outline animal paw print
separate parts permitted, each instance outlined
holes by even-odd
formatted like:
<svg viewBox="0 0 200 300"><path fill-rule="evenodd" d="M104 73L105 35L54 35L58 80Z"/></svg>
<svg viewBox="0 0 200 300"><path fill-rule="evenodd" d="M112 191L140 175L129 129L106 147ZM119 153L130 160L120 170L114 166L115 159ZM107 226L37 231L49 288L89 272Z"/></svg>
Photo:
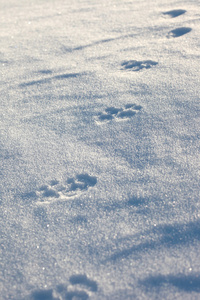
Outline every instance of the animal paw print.
<svg viewBox="0 0 200 300"><path fill-rule="evenodd" d="M123 107L125 108L120 108L110 107L106 108L104 112L99 114L98 119L98 120L102 122L107 121L114 120L112 119L118 120L122 119L131 118L132 117L142 109L142 107L141 105L133 104L127 104Z"/></svg>
<svg viewBox="0 0 200 300"><path fill-rule="evenodd" d="M121 63L122 69L124 70L139 71L143 69L149 69L153 66L157 65L158 63L154 61L148 60L141 61L133 60L128 60L130 61L125 61Z"/></svg>
<svg viewBox="0 0 200 300"><path fill-rule="evenodd" d="M181 28L177 28L173 30L168 33L167 38L175 38L180 37L188 33L193 29L189 27L179 27Z"/></svg>
<svg viewBox="0 0 200 300"><path fill-rule="evenodd" d="M58 300L58 298L55 298L53 295L53 290L51 289L47 290L37 290L33 291L29 298L31 300Z"/></svg>
<svg viewBox="0 0 200 300"><path fill-rule="evenodd" d="M88 278L86 275L78 274L76 275L72 275L69 280L70 284L69 286L61 285L63 284L57 285L54 289L44 290L39 290L33 291L29 298L32 300L83 300L87 300L92 294L97 292L98 288L97 282Z"/></svg>
<svg viewBox="0 0 200 300"><path fill-rule="evenodd" d="M97 182L97 178L95 176L91 176L87 174L77 174L75 178L68 178L65 183L61 183L57 180L52 180L46 185L41 186L37 191L36 193L39 199L39 203L50 203L60 199L60 200L64 200L70 198L70 197L74 197L83 192L88 190L91 187L95 186Z"/></svg>
<svg viewBox="0 0 200 300"><path fill-rule="evenodd" d="M92 293L96 293L98 289L98 285L97 285L96 281L90 279L84 274L85 275L79 274L75 275L73 275L69 278L70 286L68 286L68 290L65 296L65 299L68 300L78 299L83 300L89 299L89 297Z"/></svg>
<svg viewBox="0 0 200 300"><path fill-rule="evenodd" d="M187 12L185 11L187 10L179 9L174 9L176 10L172 10L165 12L163 12L163 15L173 18L179 17L181 15Z"/></svg>

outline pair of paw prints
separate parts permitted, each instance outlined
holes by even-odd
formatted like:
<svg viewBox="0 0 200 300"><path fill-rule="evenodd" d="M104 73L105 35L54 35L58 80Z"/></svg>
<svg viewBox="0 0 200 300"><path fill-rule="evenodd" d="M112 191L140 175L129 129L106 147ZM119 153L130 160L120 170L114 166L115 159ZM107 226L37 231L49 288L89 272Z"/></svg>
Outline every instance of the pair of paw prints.
<svg viewBox="0 0 200 300"><path fill-rule="evenodd" d="M126 104L123 108L119 108L111 107L106 108L104 112L103 113L99 113L98 117L98 121L104 122L107 121L114 120L112 119L118 120L122 119L131 118L132 117L142 109L142 106L134 104Z"/></svg>
<svg viewBox="0 0 200 300"><path fill-rule="evenodd" d="M87 174L78 174L73 178L69 178L64 182L62 183L55 179L50 181L49 184L43 185L36 191L36 194L39 200L38 202L41 203L50 203L60 199L62 200L72 197L77 196L81 193L88 190L90 187L94 187L95 186L97 182L97 178L95 176L91 176Z"/></svg>
<svg viewBox="0 0 200 300"><path fill-rule="evenodd" d="M167 38L175 38L180 37L188 33L193 29L189 27L179 27L181 28L177 28L171 31L167 34ZM167 17L174 18L178 17L186 13L187 11L183 9L174 9L176 10L172 10L165 12L163 12L163 15Z"/></svg>
<svg viewBox="0 0 200 300"><path fill-rule="evenodd" d="M89 299L90 295L97 292L98 288L97 282L88 278L86 275L78 274L76 275L72 275L69 279L69 283L71 283L67 286L66 286L62 284L61 285L57 285L54 289L44 290L37 290L33 292L30 296L29 300L85 300Z"/></svg>

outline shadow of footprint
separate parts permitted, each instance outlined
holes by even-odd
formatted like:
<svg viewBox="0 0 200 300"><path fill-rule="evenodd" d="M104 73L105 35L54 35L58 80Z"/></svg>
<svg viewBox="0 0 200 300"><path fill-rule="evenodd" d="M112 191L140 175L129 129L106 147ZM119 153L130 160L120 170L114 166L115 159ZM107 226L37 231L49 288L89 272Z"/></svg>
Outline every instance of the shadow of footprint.
<svg viewBox="0 0 200 300"><path fill-rule="evenodd" d="M167 36L169 38L175 38L180 37L188 33L192 30L190 27L179 27L181 28L177 28L169 32Z"/></svg>
<svg viewBox="0 0 200 300"><path fill-rule="evenodd" d="M108 114L100 114L99 119L101 121L106 121L107 120L108 121L114 119L114 117L112 115Z"/></svg>
<svg viewBox="0 0 200 300"><path fill-rule="evenodd" d="M89 279L86 275L78 274L76 275L72 275L69 280L72 285L79 285L79 284L84 286L91 291L96 292L98 289L97 283L93 280Z"/></svg>
<svg viewBox="0 0 200 300"><path fill-rule="evenodd" d="M54 298L53 295L53 290L51 289L49 290L38 290L31 293L33 294L31 294L29 299L32 300L59 300L58 298Z"/></svg>
<svg viewBox="0 0 200 300"><path fill-rule="evenodd" d="M111 115L115 115L121 111L122 111L122 109L113 107L109 107L105 109L105 112Z"/></svg>
<svg viewBox="0 0 200 300"><path fill-rule="evenodd" d="M93 280L89 279L85 274L75 274L77 275L73 275L69 278L70 286L66 287L62 285L58 285L56 288L56 292L61 296L63 300L85 300L89 299L89 292L92 293L97 292L98 288L97 283Z"/></svg>
<svg viewBox="0 0 200 300"><path fill-rule="evenodd" d="M81 190L86 190L90 187L91 187L95 186L97 182L97 178L92 176L90 176L87 174L80 174L76 175L76 178L69 178L67 181L68 184L70 185L68 190L74 192L72 191Z"/></svg>
<svg viewBox="0 0 200 300"><path fill-rule="evenodd" d="M176 10L166 11L168 12L163 12L163 15L170 16L168 17L174 18L179 16L187 12L185 11L187 10L179 9L174 9Z"/></svg>
<svg viewBox="0 0 200 300"><path fill-rule="evenodd" d="M133 60L128 60L130 61L125 61L121 63L122 69L127 70L135 71L139 71L143 69L149 69L153 66L157 65L158 63L154 61L148 60L141 61Z"/></svg>
<svg viewBox="0 0 200 300"><path fill-rule="evenodd" d="M71 291L67 292L64 299L67 300L85 300L89 299L89 295L84 291Z"/></svg>
<svg viewBox="0 0 200 300"><path fill-rule="evenodd" d="M128 206L139 207L146 204L147 200L144 198L140 198L133 196L128 200L128 203L127 201Z"/></svg>
<svg viewBox="0 0 200 300"><path fill-rule="evenodd" d="M89 293L96 293L98 289L98 286L96 281L90 279L84 274L75 274L77 275L73 275L69 278L70 286L65 286L67 285L61 284L57 285L54 289L44 290L36 290L32 292L28 299L33 300L81 300L85 300L89 299Z"/></svg>
<svg viewBox="0 0 200 300"><path fill-rule="evenodd" d="M49 198L50 197L59 198L59 194L55 191L52 189L46 188L43 192L43 197Z"/></svg>
<svg viewBox="0 0 200 300"><path fill-rule="evenodd" d="M60 285L56 287L54 291L53 289L47 290L39 290L33 291L29 298L27 299L32 300L74 300L85 300L89 299L89 297L88 293L83 290L80 290L68 291L66 287ZM56 296L54 295L55 293L56 295Z"/></svg>
<svg viewBox="0 0 200 300"><path fill-rule="evenodd" d="M131 110L126 110L128 111L123 111L119 113L118 118L129 118L135 115L137 113L135 111Z"/></svg>

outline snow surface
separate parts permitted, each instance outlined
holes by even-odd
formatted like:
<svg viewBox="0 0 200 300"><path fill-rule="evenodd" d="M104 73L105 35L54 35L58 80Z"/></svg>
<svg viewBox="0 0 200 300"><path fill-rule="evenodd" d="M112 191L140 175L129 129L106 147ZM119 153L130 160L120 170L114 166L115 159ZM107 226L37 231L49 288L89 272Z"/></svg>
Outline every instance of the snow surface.
<svg viewBox="0 0 200 300"><path fill-rule="evenodd" d="M0 221L1 241L1 256L0 299L28 300L142 299L200 299L200 236L199 159L200 40L200 0L183 1L161 0L75 0L71 1L55 0L0 0L0 10L1 116L0 120L1 136L0 146L1 168L1 217Z"/></svg>

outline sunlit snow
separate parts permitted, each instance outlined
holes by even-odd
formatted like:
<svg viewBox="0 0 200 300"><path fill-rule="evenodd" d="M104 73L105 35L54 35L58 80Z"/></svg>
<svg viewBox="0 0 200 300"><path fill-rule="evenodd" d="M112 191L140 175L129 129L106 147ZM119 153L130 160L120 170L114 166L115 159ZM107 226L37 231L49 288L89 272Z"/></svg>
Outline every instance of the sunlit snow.
<svg viewBox="0 0 200 300"><path fill-rule="evenodd" d="M141 299L200 299L200 253L199 144L200 112L199 108L200 92L200 5L198 0L185 1L159 0L83 0L33 0L0 0L0 53L1 75L0 81L1 93L0 128L1 132L0 149L1 167L0 204L1 210L0 229L1 233L0 300L70 300L103 299L112 300Z"/></svg>

